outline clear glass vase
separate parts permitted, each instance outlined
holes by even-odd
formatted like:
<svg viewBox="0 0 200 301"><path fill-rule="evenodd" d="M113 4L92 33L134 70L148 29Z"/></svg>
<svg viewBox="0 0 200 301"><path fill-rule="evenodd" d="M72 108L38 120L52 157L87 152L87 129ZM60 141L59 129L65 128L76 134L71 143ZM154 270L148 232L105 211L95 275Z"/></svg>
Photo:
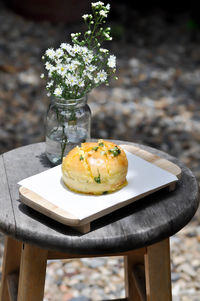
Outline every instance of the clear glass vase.
<svg viewBox="0 0 200 301"><path fill-rule="evenodd" d="M46 154L48 158L54 165L58 165L62 162L62 158L74 147L84 142L90 138L91 128L91 112L89 107L87 103L87 96L79 99L64 100L60 100L56 99L52 101L47 112L46 121Z"/></svg>

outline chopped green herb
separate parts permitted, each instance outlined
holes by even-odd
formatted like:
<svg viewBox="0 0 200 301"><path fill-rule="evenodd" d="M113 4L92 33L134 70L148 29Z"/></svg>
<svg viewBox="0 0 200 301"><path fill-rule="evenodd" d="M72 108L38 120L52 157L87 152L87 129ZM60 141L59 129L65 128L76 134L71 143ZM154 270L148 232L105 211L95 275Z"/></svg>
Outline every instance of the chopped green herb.
<svg viewBox="0 0 200 301"><path fill-rule="evenodd" d="M121 151L116 145L114 148L109 150L110 154L111 152L114 157L118 156L121 152Z"/></svg>
<svg viewBox="0 0 200 301"><path fill-rule="evenodd" d="M79 158L80 160L84 160L84 158L81 154Z"/></svg>
<svg viewBox="0 0 200 301"><path fill-rule="evenodd" d="M95 182L99 184L101 183L100 175L99 173L98 177L94 177Z"/></svg>
<svg viewBox="0 0 200 301"><path fill-rule="evenodd" d="M102 194L104 195L108 193L108 191L104 191Z"/></svg>
<svg viewBox="0 0 200 301"><path fill-rule="evenodd" d="M104 146L104 143L102 142L101 141L98 145L102 147Z"/></svg>
<svg viewBox="0 0 200 301"><path fill-rule="evenodd" d="M97 151L98 150L98 146L96 146L92 148L92 150Z"/></svg>

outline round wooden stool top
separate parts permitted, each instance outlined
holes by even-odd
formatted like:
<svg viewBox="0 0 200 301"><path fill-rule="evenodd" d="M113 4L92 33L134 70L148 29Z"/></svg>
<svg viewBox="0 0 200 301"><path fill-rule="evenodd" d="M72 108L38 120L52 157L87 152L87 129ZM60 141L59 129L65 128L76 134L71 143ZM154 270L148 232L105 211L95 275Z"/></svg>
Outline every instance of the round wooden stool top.
<svg viewBox="0 0 200 301"><path fill-rule="evenodd" d="M198 205L198 185L196 179L188 168L179 161L165 153L143 145L138 145L143 149L151 152L169 160L179 165L182 171L182 175L174 191L161 190L141 200L116 211L91 223L91 231L86 234L81 234L69 227L61 224L49 218L26 206L20 202L17 182L27 177L34 175L51 167L51 166L45 155L45 143L39 143L12 150L0 156L0 228L6 235L10 235L18 240L51 250L66 252L70 252L74 254L101 254L127 251L144 247L164 239L174 234L187 224L196 212ZM137 144L121 141L113 141L118 144L128 144L138 146Z"/></svg>

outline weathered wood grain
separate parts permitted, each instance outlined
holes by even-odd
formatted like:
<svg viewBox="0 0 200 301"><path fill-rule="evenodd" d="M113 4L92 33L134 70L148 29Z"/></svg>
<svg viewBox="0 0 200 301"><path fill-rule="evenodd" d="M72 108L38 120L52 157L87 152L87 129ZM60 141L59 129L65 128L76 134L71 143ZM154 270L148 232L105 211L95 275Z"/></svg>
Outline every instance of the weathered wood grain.
<svg viewBox="0 0 200 301"><path fill-rule="evenodd" d="M25 242L35 244L41 247L52 250L77 254L98 254L119 252L140 248L155 243L172 235L186 225L195 213L198 206L198 186L195 178L189 169L175 159L167 154L151 148L143 146L140 147L144 149L171 161L179 165L182 170L182 177L178 183L175 191L169 193L165 190L157 192L139 202L134 203L116 211L91 223L91 231L86 234L81 234L72 229L57 222L35 211L20 203L17 182L27 177L47 169L51 167L44 154L44 143L39 143L16 149L3 155L9 183L9 187L16 221L16 231L13 230L13 235L17 238ZM123 141L114 141L119 144L133 144ZM137 147L140 145L134 144Z"/></svg>
<svg viewBox="0 0 200 301"><path fill-rule="evenodd" d="M3 156L0 156L0 230L6 234L10 234L15 232L15 222L13 210L12 206L12 202L10 196L8 186L6 173L3 160Z"/></svg>

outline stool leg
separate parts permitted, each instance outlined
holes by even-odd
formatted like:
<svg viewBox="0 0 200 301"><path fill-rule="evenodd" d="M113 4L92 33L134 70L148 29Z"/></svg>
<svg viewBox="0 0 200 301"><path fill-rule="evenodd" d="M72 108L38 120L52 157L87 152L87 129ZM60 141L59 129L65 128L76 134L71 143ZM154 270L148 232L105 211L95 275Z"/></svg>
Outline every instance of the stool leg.
<svg viewBox="0 0 200 301"><path fill-rule="evenodd" d="M18 296L17 301L43 301L46 268L47 258L48 251L28 244L23 244L21 258L20 272L19 281L18 292Z"/></svg>
<svg viewBox="0 0 200 301"><path fill-rule="evenodd" d="M170 254L169 239L167 239L162 241L151 246L147 247L147 252L145 255L145 265L146 287L147 301L172 301L171 286L170 260Z"/></svg>
<svg viewBox="0 0 200 301"><path fill-rule="evenodd" d="M0 291L0 301L8 301L10 300L8 290L7 281L7 277L8 275L19 271L20 262L21 246L21 242L18 241L10 237L6 236L5 235L4 252L2 270L1 290Z"/></svg>
<svg viewBox="0 0 200 301"><path fill-rule="evenodd" d="M141 252L142 253L134 251L129 254L130 255L124 256L125 280L125 284L126 298L130 301L141 301L143 300L141 295L138 289L137 284L135 280L133 271L134 267L135 266L144 265L144 254L145 253Z"/></svg>

